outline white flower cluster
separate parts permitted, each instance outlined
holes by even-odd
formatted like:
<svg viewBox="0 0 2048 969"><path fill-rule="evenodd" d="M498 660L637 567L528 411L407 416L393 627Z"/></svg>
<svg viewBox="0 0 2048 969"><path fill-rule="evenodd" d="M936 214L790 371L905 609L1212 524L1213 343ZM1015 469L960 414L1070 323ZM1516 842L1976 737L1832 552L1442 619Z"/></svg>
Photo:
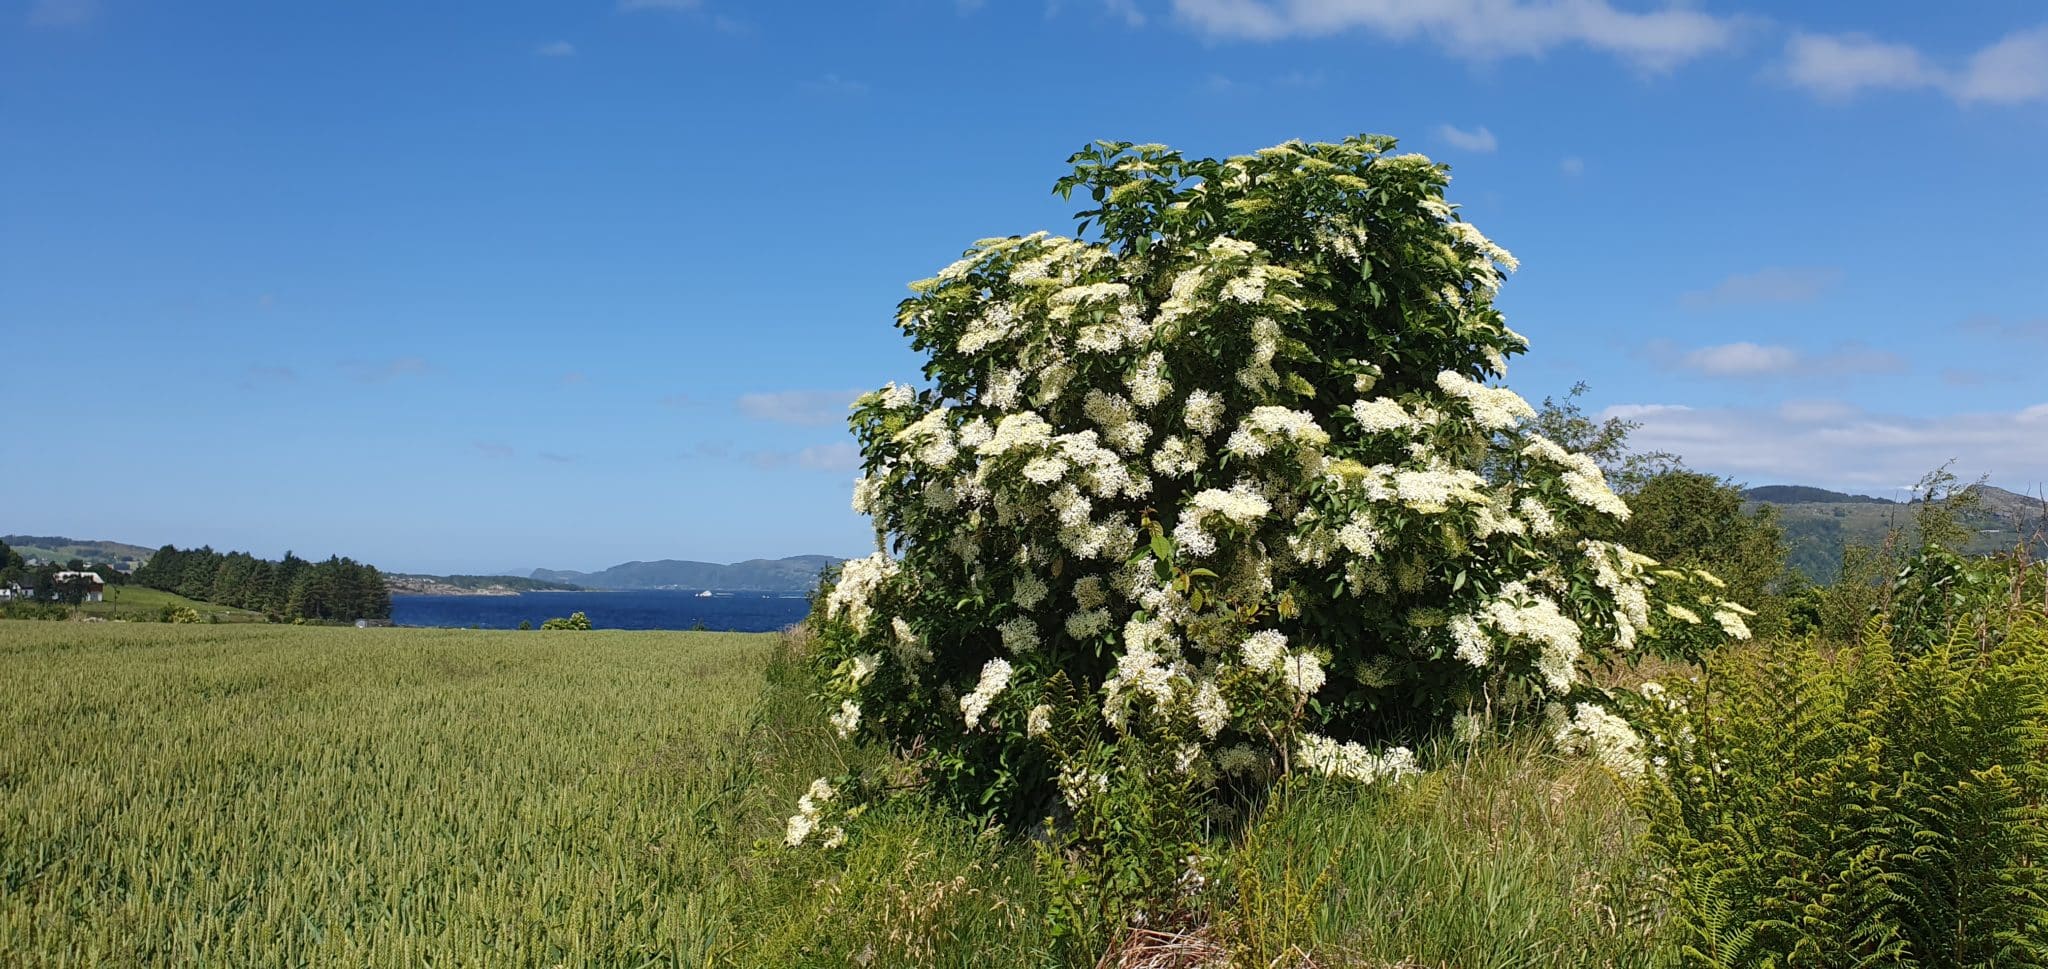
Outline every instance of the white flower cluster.
<svg viewBox="0 0 2048 969"><path fill-rule="evenodd" d="M1505 388L1490 388L1453 371L1445 370L1437 374L1437 385L1448 395L1462 399L1471 407L1476 425L1487 430L1504 430L1514 427L1523 420L1535 417L1537 413L1521 396Z"/></svg>
<svg viewBox="0 0 2048 969"><path fill-rule="evenodd" d="M837 791L823 778L818 778L812 782L807 792L799 798L797 813L789 818L786 825L785 844L790 847L801 846L819 827L822 813L827 803L835 799ZM837 847L844 842L845 832L842 826L834 825L825 829L826 836L820 845L828 849Z"/></svg>
<svg viewBox="0 0 2048 969"><path fill-rule="evenodd" d="M1330 738L1313 733L1305 733L1299 738L1294 754L1296 762L1304 768L1324 775L1364 784L1395 780L1419 772L1415 756L1408 747L1394 747L1376 754L1357 742L1340 743Z"/></svg>
<svg viewBox="0 0 2048 969"><path fill-rule="evenodd" d="M1008 685L1013 669L1010 663L1001 659L992 659L987 662L973 691L960 699L960 706L966 726L971 730L979 726L981 719L993 701Z"/></svg>
<svg viewBox="0 0 2048 969"><path fill-rule="evenodd" d="M1546 686L1557 694L1567 692L1577 679L1576 662L1581 652L1582 629L1562 612L1555 600L1530 590L1523 582L1513 582L1505 586L1484 604L1477 620L1508 637L1532 642L1539 646L1535 666Z"/></svg>
<svg viewBox="0 0 2048 969"><path fill-rule="evenodd" d="M1589 755L1617 773L1630 778L1641 776L1645 767L1642 739L1626 721L1603 707L1590 703L1577 703L1567 717L1563 704L1553 704L1547 709L1553 737L1560 748L1568 752Z"/></svg>
<svg viewBox="0 0 2048 969"><path fill-rule="evenodd" d="M1559 466L1564 470L1561 479L1572 499L1584 507L1624 520L1630 516L1630 509L1607 485L1603 473L1595 462L1586 455L1567 451L1541 435L1530 435L1530 439L1522 454Z"/></svg>
<svg viewBox="0 0 2048 969"><path fill-rule="evenodd" d="M842 567L837 581L827 598L826 607L828 617L847 621L856 628L865 630L872 615L872 599L881 585L896 574L899 568L897 561L884 553L877 552L865 558L846 561Z"/></svg>

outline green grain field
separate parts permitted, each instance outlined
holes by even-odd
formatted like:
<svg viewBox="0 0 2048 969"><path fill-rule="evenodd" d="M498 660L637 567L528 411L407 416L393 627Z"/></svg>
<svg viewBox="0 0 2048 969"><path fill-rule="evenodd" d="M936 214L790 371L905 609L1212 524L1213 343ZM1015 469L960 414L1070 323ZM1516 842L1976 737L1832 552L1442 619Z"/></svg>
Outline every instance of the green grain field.
<svg viewBox="0 0 2048 969"><path fill-rule="evenodd" d="M773 636L646 633L521 634L464 631L4 622L0 636L0 965L142 966L603 965L690 964L711 921L698 889L725 869L724 835L705 826L731 815L733 737L743 733Z"/></svg>

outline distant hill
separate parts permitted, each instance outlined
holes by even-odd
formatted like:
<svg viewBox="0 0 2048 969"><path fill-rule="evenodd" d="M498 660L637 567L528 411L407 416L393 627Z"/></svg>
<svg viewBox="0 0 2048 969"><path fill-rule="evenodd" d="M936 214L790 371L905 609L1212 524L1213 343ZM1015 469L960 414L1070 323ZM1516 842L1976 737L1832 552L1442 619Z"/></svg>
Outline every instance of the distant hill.
<svg viewBox="0 0 2048 969"><path fill-rule="evenodd" d="M0 535L0 541L27 558L34 558L62 563L77 557L93 564L106 563L114 565L124 571L131 571L149 559L156 549L105 540L81 540L58 536Z"/></svg>
<svg viewBox="0 0 2048 969"><path fill-rule="evenodd" d="M729 564L676 560L627 562L595 573L541 569L532 570L531 579L565 583L598 589L686 589L788 593L810 593L822 571L843 561L839 556L805 555L772 560L758 559Z"/></svg>
<svg viewBox="0 0 2048 969"><path fill-rule="evenodd" d="M1913 504L1796 485L1776 485L1749 489L1743 493L1753 506L1770 505L1776 508L1785 533L1789 565L1815 582L1830 582L1838 575L1843 551L1849 544L1879 545L1893 528L1903 530L1912 542ZM1978 508L1966 515L1962 523L1978 532L1968 551L1978 554L2008 550L2025 541L2037 556L2048 556L2048 520L2040 500L1988 485L1973 486L1979 500Z"/></svg>
<svg viewBox="0 0 2048 969"><path fill-rule="evenodd" d="M1776 504L1809 503L1818 502L1896 504L1894 500L1870 496L1838 492L1815 487L1794 485L1770 485L1750 488L1743 492L1743 497L1748 500Z"/></svg>
<svg viewBox="0 0 2048 969"><path fill-rule="evenodd" d="M582 587L570 584L516 576L442 575L387 573L385 577L388 589L393 594L474 595L515 595L522 592L545 591L579 591Z"/></svg>

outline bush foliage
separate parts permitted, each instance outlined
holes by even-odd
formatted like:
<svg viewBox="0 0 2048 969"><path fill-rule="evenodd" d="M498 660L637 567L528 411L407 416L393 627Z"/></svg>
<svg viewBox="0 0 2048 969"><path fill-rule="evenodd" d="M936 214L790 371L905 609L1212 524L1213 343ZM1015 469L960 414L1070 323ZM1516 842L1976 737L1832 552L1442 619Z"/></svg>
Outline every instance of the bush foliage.
<svg viewBox="0 0 2048 969"><path fill-rule="evenodd" d="M1529 428L1535 411L1515 393L1489 384L1526 345L1492 305L1497 285L1516 262L1444 202L1447 169L1375 135L1329 144L1290 143L1232 159L1189 159L1162 146L1102 143L1080 152L1055 190L1089 198L1080 240L1039 234L982 240L901 303L897 321L926 359L926 389L892 385L858 400L851 420L865 463L853 503L875 519L879 551L845 566L815 614L832 723L841 735L890 746L939 794L1019 823L1064 816L1093 840L1163 857L1183 844L1188 815L1143 822L1138 787L1185 809L1300 769L1362 783L1414 770L1408 745L1459 715L1539 702L1565 704L1564 736L1622 763L1634 742L1581 676L1584 665L1651 645L1685 655L1747 633L1744 608L1724 600L1712 575L1669 569L1599 538L1629 513L1594 463ZM828 817L850 800L820 781L791 820L789 841L845 835Z"/></svg>

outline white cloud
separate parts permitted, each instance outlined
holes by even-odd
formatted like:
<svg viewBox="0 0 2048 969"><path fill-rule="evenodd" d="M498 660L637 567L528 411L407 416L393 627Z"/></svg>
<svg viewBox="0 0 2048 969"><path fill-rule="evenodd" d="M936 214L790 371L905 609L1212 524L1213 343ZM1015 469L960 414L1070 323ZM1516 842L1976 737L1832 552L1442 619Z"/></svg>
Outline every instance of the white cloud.
<svg viewBox="0 0 2048 969"><path fill-rule="evenodd" d="M1800 363L1800 355L1789 347L1761 345L1749 342L1738 342L1723 345L1699 348L1686 353L1680 360L1680 366L1710 376L1753 376L1788 373Z"/></svg>
<svg viewBox="0 0 2048 969"><path fill-rule="evenodd" d="M1814 399L1810 400L1788 400L1778 406L1778 416L1787 421L1797 423L1807 423L1843 420L1857 413L1853 405L1837 400Z"/></svg>
<svg viewBox="0 0 2048 969"><path fill-rule="evenodd" d="M1575 177L1585 174L1585 164L1583 159L1575 156L1562 159L1559 165L1561 173L1567 176Z"/></svg>
<svg viewBox="0 0 2048 969"><path fill-rule="evenodd" d="M744 415L753 419L804 426L844 425L853 401L860 396L861 391L794 390L777 392L762 392L743 394L736 401L737 408Z"/></svg>
<svg viewBox="0 0 2048 969"><path fill-rule="evenodd" d="M1961 326L1964 330L1980 336L1998 340L2021 341L2048 341L2048 316L2029 319L2007 319L1991 315L1977 315L1962 321Z"/></svg>
<svg viewBox="0 0 2048 969"><path fill-rule="evenodd" d="M535 53L539 56L553 58L573 57L577 52L575 46L567 41L557 41L537 46Z"/></svg>
<svg viewBox="0 0 2048 969"><path fill-rule="evenodd" d="M1840 269L1828 267L1769 267L1750 273L1731 274L1709 289L1689 292L1681 296L1681 303L1696 309L1732 304L1791 303L1812 301L1839 282L1843 274Z"/></svg>
<svg viewBox="0 0 2048 969"><path fill-rule="evenodd" d="M1654 414L1689 411L1694 409L1688 405L1670 404L1617 404L1604 409L1599 416L1603 420L1611 418L1619 418L1623 420L1635 420Z"/></svg>
<svg viewBox="0 0 2048 969"><path fill-rule="evenodd" d="M1899 373L1907 369L1906 360L1897 354L1856 343L1843 343L1824 353L1810 354L1785 346L1742 341L1677 352L1665 344L1649 347L1650 355L1670 366L1711 377L1751 378L1794 375L1807 376L1840 376L1881 373Z"/></svg>
<svg viewBox="0 0 2048 969"><path fill-rule="evenodd" d="M97 17L99 9L98 0L35 0L28 10L27 20L30 25L40 27L78 27L89 23Z"/></svg>
<svg viewBox="0 0 2048 969"><path fill-rule="evenodd" d="M1670 450L1700 469L1755 483L1779 482L1887 491L1955 458L1957 474L1968 480L1987 473L1994 484L2016 491L2030 491L2048 479L2048 435L2041 430L2048 417L2048 402L2016 411L1913 417L1871 413L1837 402L1826 410L1785 405L1774 408L1667 409L1644 413L1629 443L1643 450Z"/></svg>
<svg viewBox="0 0 2048 969"><path fill-rule="evenodd" d="M1566 0L1562 2L1530 2L1526 0L1443 0L1429 3L1412 0L1173 0L1177 18L1212 36L1257 40L1326 35L1362 29L1396 41L1425 36L1454 55L1483 60L1511 56L1537 56L1560 46L1577 45L1611 53L1647 69L1665 69L1730 45L1739 27L1737 19L1713 16L1675 4L1645 11L1619 10L1605 0Z"/></svg>
<svg viewBox="0 0 2048 969"><path fill-rule="evenodd" d="M1944 68L1911 44L1883 41L1861 33L1831 35L1796 32L1787 43L1784 72L1790 82L1826 100L1845 100L1867 90L1936 90L1963 104L1981 103L2012 104L2048 99L2048 25L2012 33L1971 55L1960 67Z"/></svg>
<svg viewBox="0 0 2048 969"><path fill-rule="evenodd" d="M1458 149L1479 153L1492 153L1498 148L1497 138L1484 125L1470 132L1448 124L1441 124L1437 130L1437 136L1443 141Z"/></svg>

